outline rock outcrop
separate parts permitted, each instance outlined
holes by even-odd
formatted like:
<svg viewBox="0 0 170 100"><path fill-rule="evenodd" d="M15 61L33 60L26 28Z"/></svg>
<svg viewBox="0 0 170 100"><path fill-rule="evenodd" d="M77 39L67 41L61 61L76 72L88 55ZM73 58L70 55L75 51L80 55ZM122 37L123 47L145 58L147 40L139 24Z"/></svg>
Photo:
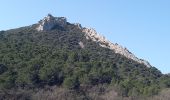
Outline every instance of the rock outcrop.
<svg viewBox="0 0 170 100"><path fill-rule="evenodd" d="M38 26L36 29L38 30L36 31L48 31L55 27L57 25L63 27L67 24L67 19L64 17L54 17L50 14L48 14L45 18L39 21Z"/></svg>
<svg viewBox="0 0 170 100"><path fill-rule="evenodd" d="M137 58L133 53L129 52L129 51L128 49L123 47L120 45L116 43L115 44L106 39L105 37L97 33L94 29L90 28L91 29L85 28L83 28L83 31L85 34L86 39L90 39L98 43L99 43L99 45L103 47L108 48L115 51L115 53L118 53L128 58L138 62L139 63L141 63L147 66L147 67L151 67L151 66L148 61L146 61L142 59Z"/></svg>
<svg viewBox="0 0 170 100"><path fill-rule="evenodd" d="M85 47L82 41L80 41L79 44L81 48L84 48Z"/></svg>

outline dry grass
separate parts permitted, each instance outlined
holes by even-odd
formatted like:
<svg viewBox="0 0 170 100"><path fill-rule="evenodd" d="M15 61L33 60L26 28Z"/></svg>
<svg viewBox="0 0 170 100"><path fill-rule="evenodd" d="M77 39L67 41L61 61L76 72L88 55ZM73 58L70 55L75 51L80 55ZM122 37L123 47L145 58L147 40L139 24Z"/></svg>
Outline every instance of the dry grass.
<svg viewBox="0 0 170 100"><path fill-rule="evenodd" d="M24 90L20 89L14 90L16 89L11 89L13 90L0 90L0 100L30 100L31 98L31 92L29 91Z"/></svg>
<svg viewBox="0 0 170 100"><path fill-rule="evenodd" d="M165 89L161 91L159 95L158 93L158 95L151 98L150 100L152 99L153 100L170 100L170 89Z"/></svg>
<svg viewBox="0 0 170 100"><path fill-rule="evenodd" d="M37 90L39 91L37 92L34 94L33 93L32 99L35 100L75 100L71 98L74 98L74 94L72 94L72 92L63 88L55 87L51 88L49 88Z"/></svg>
<svg viewBox="0 0 170 100"><path fill-rule="evenodd" d="M82 87L78 90L74 91L75 90L70 90L60 87L55 86L51 87L46 87L42 89L29 90L25 90L21 89L15 90L14 89L9 91L0 91L0 100L170 100L170 89L164 89L161 93L156 96L150 97L151 98L141 97L123 97L119 96L117 92L115 92L115 89L110 87L108 87L105 85L100 85L96 86L80 86Z"/></svg>

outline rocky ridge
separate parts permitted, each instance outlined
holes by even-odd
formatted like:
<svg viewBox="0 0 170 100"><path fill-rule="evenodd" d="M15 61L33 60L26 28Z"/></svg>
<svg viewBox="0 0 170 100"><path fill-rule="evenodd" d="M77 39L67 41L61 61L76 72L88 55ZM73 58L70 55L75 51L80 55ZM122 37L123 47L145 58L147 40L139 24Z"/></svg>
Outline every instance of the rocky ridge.
<svg viewBox="0 0 170 100"><path fill-rule="evenodd" d="M146 65L147 67L151 67L151 66L148 61L141 59L137 58L133 53L129 52L129 50L116 43L115 44L106 39L105 37L99 34L92 28L86 28L81 26L81 24L77 23L73 24L80 29L81 29L83 33L85 33L86 40L87 39L91 39L91 40L96 42L99 43L100 46L106 48L110 49L115 51L115 53L118 53L128 58L138 62L139 63ZM47 16L42 20L40 20L36 29L38 30L36 31L48 31L50 30L57 25L63 27L67 24L67 19L64 17L54 17L50 14L47 15L49 16ZM80 44L83 49L84 47L84 46L80 41L79 45Z"/></svg>
<svg viewBox="0 0 170 100"><path fill-rule="evenodd" d="M141 59L138 58L126 48L125 48L120 45L116 43L115 44L106 39L105 37L99 34L92 28L84 28L82 29L85 34L86 39L90 39L98 43L99 43L100 46L106 48L108 48L115 51L115 53L118 53L128 58L143 64L147 66L147 67L151 67L151 66L148 61Z"/></svg>

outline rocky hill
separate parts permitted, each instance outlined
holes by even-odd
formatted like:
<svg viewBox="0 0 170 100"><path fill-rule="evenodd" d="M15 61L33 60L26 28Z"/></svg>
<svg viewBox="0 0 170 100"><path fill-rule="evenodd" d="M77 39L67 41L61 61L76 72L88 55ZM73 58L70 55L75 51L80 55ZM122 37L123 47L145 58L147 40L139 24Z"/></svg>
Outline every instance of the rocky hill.
<svg viewBox="0 0 170 100"><path fill-rule="evenodd" d="M0 100L45 100L49 99L54 100L85 100L115 100L126 99L139 100L145 98L147 99L156 95L162 90L170 87L170 76L162 74L159 70L152 66L147 62L136 57L130 52L125 48L115 43L115 44L110 42L102 36L97 33L94 29L90 29L82 27L81 24L73 24L67 21L66 17L54 17L50 14L41 20L37 23L32 25L9 30L5 31L0 31L0 96Z"/></svg>

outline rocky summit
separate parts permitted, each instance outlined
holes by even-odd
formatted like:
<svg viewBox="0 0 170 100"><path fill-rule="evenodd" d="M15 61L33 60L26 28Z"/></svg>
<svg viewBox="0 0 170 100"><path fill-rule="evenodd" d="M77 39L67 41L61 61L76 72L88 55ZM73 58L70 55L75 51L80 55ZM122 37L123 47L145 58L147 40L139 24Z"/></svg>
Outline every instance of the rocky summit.
<svg viewBox="0 0 170 100"><path fill-rule="evenodd" d="M66 25L67 21L68 20L64 17L54 17L50 14L48 14L45 18L39 21L38 26L36 29L39 31L48 31L55 27L57 25L62 27Z"/></svg>

